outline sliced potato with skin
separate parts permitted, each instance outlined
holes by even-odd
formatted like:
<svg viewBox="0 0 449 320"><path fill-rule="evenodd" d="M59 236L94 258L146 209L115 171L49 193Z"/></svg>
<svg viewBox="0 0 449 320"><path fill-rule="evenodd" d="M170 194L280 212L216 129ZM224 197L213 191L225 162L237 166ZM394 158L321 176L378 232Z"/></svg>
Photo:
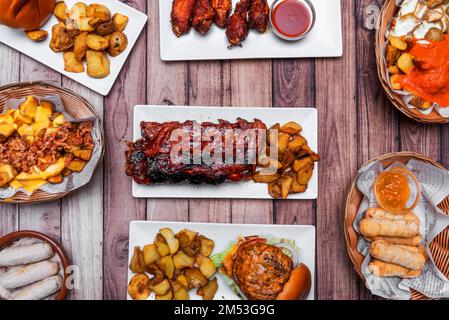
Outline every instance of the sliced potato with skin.
<svg viewBox="0 0 449 320"><path fill-rule="evenodd" d="M173 258L170 256L166 256L162 258L161 258L156 261L156 263L160 269L164 272L165 276L169 279L173 279L175 268L174 261L173 263Z"/></svg>
<svg viewBox="0 0 449 320"><path fill-rule="evenodd" d="M91 32L95 31L95 27L91 25L90 26L90 21L94 18L88 17L84 17L79 19L78 29L82 32Z"/></svg>
<svg viewBox="0 0 449 320"><path fill-rule="evenodd" d="M213 240L209 239L206 237L202 235L201 235L197 238L199 238L201 245L200 251L202 255L206 256L206 257L210 256L213 251L214 247L215 244Z"/></svg>
<svg viewBox="0 0 449 320"><path fill-rule="evenodd" d="M82 61L77 60L74 52L72 51L66 51L63 53L64 65L64 70L68 72L76 73L80 73L84 72L84 65Z"/></svg>
<svg viewBox="0 0 449 320"><path fill-rule="evenodd" d="M198 233L190 230L185 229L175 235L177 239L178 239L180 247L183 252L189 256L193 257L194 256L200 251L201 247L201 243L199 239L198 238Z"/></svg>
<svg viewBox="0 0 449 320"><path fill-rule="evenodd" d="M105 36L110 35L114 32L116 31L116 25L111 21L107 21L109 22L104 22L97 25L96 29L96 33L101 36ZM110 37L108 37L108 44L109 46Z"/></svg>
<svg viewBox="0 0 449 320"><path fill-rule="evenodd" d="M162 235L163 234L158 233L155 238L154 244L156 247L158 252L161 257L164 257L170 254L170 249L165 239Z"/></svg>
<svg viewBox="0 0 449 320"><path fill-rule="evenodd" d="M191 268L194 266L195 262L195 258L193 257L191 257L186 254L181 250L180 249L173 257L173 261L176 269L180 269L181 270L185 268Z"/></svg>
<svg viewBox="0 0 449 320"><path fill-rule="evenodd" d="M295 160L293 164L293 168L295 172L298 172L303 169L301 168L308 167L311 165L313 165L313 161L311 157L309 156L306 157L303 157Z"/></svg>
<svg viewBox="0 0 449 320"><path fill-rule="evenodd" d="M302 126L297 123L293 121L290 121L282 126L280 129L280 131L286 133L290 135L295 135L301 132L302 130Z"/></svg>
<svg viewBox="0 0 449 320"><path fill-rule="evenodd" d="M389 44L388 46L387 44L386 55L386 62L388 67L396 64L401 54L401 51L393 46L394 45Z"/></svg>
<svg viewBox="0 0 449 320"><path fill-rule="evenodd" d="M204 276L209 279L213 277L217 271L216 267L214 263L210 258L205 256L201 254L200 253L197 257L197 261L199 269Z"/></svg>
<svg viewBox="0 0 449 320"><path fill-rule="evenodd" d="M307 185L309 182L313 174L314 169L314 165L312 163L312 165L306 168L304 168L298 172L297 180L300 185Z"/></svg>
<svg viewBox="0 0 449 320"><path fill-rule="evenodd" d="M307 145L307 141L304 137L300 136L297 136L291 140L288 144L288 149L295 153L297 153L301 150L304 145Z"/></svg>
<svg viewBox="0 0 449 320"><path fill-rule="evenodd" d="M281 133L279 136L278 141L278 149L279 155L280 155L284 154L288 147L288 144L290 140L290 135L285 133Z"/></svg>
<svg viewBox="0 0 449 320"><path fill-rule="evenodd" d="M278 174L276 169L270 169L266 168L268 169L263 169L255 173L253 177L253 180L258 183L270 183L275 181L280 178L280 174Z"/></svg>
<svg viewBox="0 0 449 320"><path fill-rule="evenodd" d="M178 251L179 247L179 243L178 239L175 238L175 234L174 233L171 229L167 228L162 228L164 229L160 229L159 232L164 238L165 239L170 251L170 254L174 254Z"/></svg>
<svg viewBox="0 0 449 320"><path fill-rule="evenodd" d="M149 277L145 274L141 273L143 274L138 274L133 277L130 281L130 282L128 286L128 292L132 299L135 300L146 300L149 296L151 292L150 287L149 288L150 281Z"/></svg>
<svg viewBox="0 0 449 320"><path fill-rule="evenodd" d="M110 63L109 59L105 53L97 51L91 50L86 51L87 68L87 72L89 76L96 78L104 78L110 74Z"/></svg>
<svg viewBox="0 0 449 320"><path fill-rule="evenodd" d="M187 279L185 275L183 274L180 275L176 278L176 282L180 284L186 288L189 289L189 284Z"/></svg>
<svg viewBox="0 0 449 320"><path fill-rule="evenodd" d="M174 300L190 300L188 289L184 286L180 284L175 281L171 281L171 284L173 291Z"/></svg>
<svg viewBox="0 0 449 320"><path fill-rule="evenodd" d="M144 260L143 253L138 246L135 246L133 255L131 259L129 267L132 272L137 273L144 273L145 271L145 265Z"/></svg>
<svg viewBox="0 0 449 320"><path fill-rule="evenodd" d="M104 50L109 47L109 42L104 38L101 36L93 34L89 34L86 39L86 43L89 48L96 51L100 51Z"/></svg>
<svg viewBox="0 0 449 320"><path fill-rule="evenodd" d="M108 21L111 19L111 15L110 11L106 6L99 4L92 4L87 7L86 12L88 17L91 17L101 19L104 21Z"/></svg>
<svg viewBox="0 0 449 320"><path fill-rule="evenodd" d="M150 289L157 295L162 296L166 294L172 288L168 279L164 279L163 281L156 285L150 285Z"/></svg>
<svg viewBox="0 0 449 320"><path fill-rule="evenodd" d="M165 301L169 300L173 300L173 292L170 287L170 291L169 289L168 292L164 295L158 295L156 294L155 296L155 300L164 301L165 299Z"/></svg>
<svg viewBox="0 0 449 320"><path fill-rule="evenodd" d="M75 58L79 61L83 61L87 51L89 48L87 44L87 40L88 32L83 32L75 38L74 50Z"/></svg>
<svg viewBox="0 0 449 320"><path fill-rule="evenodd" d="M46 40L48 36L48 32L44 30L34 30L30 31L27 31L26 33L27 37L33 41L38 42Z"/></svg>
<svg viewBox="0 0 449 320"><path fill-rule="evenodd" d="M293 177L289 175L286 175L281 178L281 195L282 199L286 199L287 198L291 188L294 179Z"/></svg>
<svg viewBox="0 0 449 320"><path fill-rule="evenodd" d="M299 184L298 179L294 179L292 183L292 184L290 192L293 193L304 193L307 189L307 185L303 185Z"/></svg>
<svg viewBox="0 0 449 320"><path fill-rule="evenodd" d="M128 44L128 40L127 36L123 33L118 31L114 31L110 36L108 53L113 57L115 57L121 54L127 48Z"/></svg>
<svg viewBox="0 0 449 320"><path fill-rule="evenodd" d="M189 284L189 288L199 288L206 285L208 281L208 280L198 268L191 268L184 271L184 275L185 275Z"/></svg>
<svg viewBox="0 0 449 320"><path fill-rule="evenodd" d="M155 245L153 244L148 244L143 247L143 251L144 265L147 266L148 266L156 262L160 257L160 256Z"/></svg>
<svg viewBox="0 0 449 320"><path fill-rule="evenodd" d="M119 13L115 13L113 16L112 20L116 26L117 31L121 31L122 32L126 27L128 23L129 19L127 16Z"/></svg>
<svg viewBox="0 0 449 320"><path fill-rule="evenodd" d="M214 299L215 295L218 290L218 283L216 278L214 279L209 281L205 286L200 288L197 290L197 294L203 298L203 300L209 301Z"/></svg>
<svg viewBox="0 0 449 320"><path fill-rule="evenodd" d="M271 197L272 197L275 199L277 199L281 197L281 189L276 180L275 182L269 183L268 186L268 191Z"/></svg>
<svg viewBox="0 0 449 320"><path fill-rule="evenodd" d="M53 12L56 18L61 21L64 22L68 19L68 9L66 3L63 1L58 1L55 5L54 10Z"/></svg>

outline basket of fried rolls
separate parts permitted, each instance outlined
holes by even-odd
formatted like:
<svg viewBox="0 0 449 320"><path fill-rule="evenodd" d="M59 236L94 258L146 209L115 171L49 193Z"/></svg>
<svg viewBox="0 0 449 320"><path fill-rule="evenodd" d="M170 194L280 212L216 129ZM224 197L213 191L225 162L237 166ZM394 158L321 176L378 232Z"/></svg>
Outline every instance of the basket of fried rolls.
<svg viewBox="0 0 449 320"><path fill-rule="evenodd" d="M374 159L363 165L353 183L348 195L345 214L345 234L348 253L356 271L371 293L386 299L402 300L407 299L435 299L448 298L449 273L449 172L440 164L425 156L410 152L401 152L384 155ZM412 179L405 179L401 186L401 178L408 174ZM405 201L402 208L401 200ZM416 184L410 182L416 180Z"/></svg>

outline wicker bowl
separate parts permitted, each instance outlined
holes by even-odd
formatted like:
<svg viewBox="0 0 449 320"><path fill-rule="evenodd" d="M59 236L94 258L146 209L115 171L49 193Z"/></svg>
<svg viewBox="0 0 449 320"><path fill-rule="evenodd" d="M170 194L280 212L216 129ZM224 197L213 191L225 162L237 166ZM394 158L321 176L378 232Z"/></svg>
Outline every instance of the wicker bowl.
<svg viewBox="0 0 449 320"><path fill-rule="evenodd" d="M383 49L387 40L385 36L386 31L396 14L398 10L396 3L396 0L386 0L381 10L377 24L376 39L375 47L378 76L386 94L390 101L397 109L410 118L421 123L432 124L442 124L449 123L449 118L442 117L434 110L429 114L423 114L417 109L411 109L402 101L401 96L396 93L391 89L387 79L387 71L384 62L384 53Z"/></svg>
<svg viewBox="0 0 449 320"><path fill-rule="evenodd" d="M344 231L347 247L347 251L352 262L355 270L364 283L365 279L361 271L361 267L364 257L357 249L358 235L352 226L363 198L363 194L357 189L356 184L357 176L353 182L349 191L346 204L344 222ZM430 243L430 249L436 265L443 274L449 278L449 227L442 232ZM416 153L408 152L395 153L387 154L371 160L362 166L363 167L375 161L380 160L385 167L395 162L407 163L410 159L414 159L429 163L433 165L445 169L442 165L427 157ZM445 213L449 215L449 196L439 206ZM412 291L412 300L418 300L429 299L417 291Z"/></svg>
<svg viewBox="0 0 449 320"><path fill-rule="evenodd" d="M82 97L75 93L67 89L45 82L29 82L7 85L0 88L0 115L3 111L4 105L7 100L14 98L20 99L30 95L42 96L49 95L59 95L63 102L66 112L76 119L90 117L94 116L100 124L100 140L101 156L95 165L95 170L101 162L104 154L104 134L100 119L94 108ZM5 200L0 200L1 203L32 204L57 200L82 187L82 185L68 192L52 194L39 190L29 196L21 192L16 193L13 197Z"/></svg>

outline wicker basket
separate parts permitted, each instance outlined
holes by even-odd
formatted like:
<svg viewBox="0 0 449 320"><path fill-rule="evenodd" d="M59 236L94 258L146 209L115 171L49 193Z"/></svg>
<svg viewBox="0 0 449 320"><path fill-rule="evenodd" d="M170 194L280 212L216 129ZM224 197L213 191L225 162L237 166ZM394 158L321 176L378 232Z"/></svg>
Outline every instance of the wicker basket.
<svg viewBox="0 0 449 320"><path fill-rule="evenodd" d="M365 282L365 279L361 271L361 267L364 257L357 249L358 236L353 227L353 223L364 195L356 188L356 179L354 179L347 198L344 221L344 231L347 247L347 251L355 269L360 278ZM443 274L449 278L449 228L447 228L432 241L430 245L430 249L436 265ZM401 152L395 153L387 154L369 161L364 166L379 159L385 167L397 161L407 163L410 159L414 159L426 162L438 167L444 168L442 165L429 158L419 154L410 152ZM445 213L449 215L449 196L439 206ZM429 299L417 291L412 291L412 299L416 300Z"/></svg>
<svg viewBox="0 0 449 320"><path fill-rule="evenodd" d="M394 92L389 86L387 78L387 71L384 62L384 54L383 49L387 40L385 36L386 31L397 12L398 8L396 5L396 0L386 0L383 6L377 23L376 40L375 50L376 52L376 60L379 79L390 101L397 109L410 118L422 123L433 124L440 124L449 123L449 118L442 117L434 110L429 114L423 114L417 109L412 109L408 108L401 98L401 96Z"/></svg>
<svg viewBox="0 0 449 320"><path fill-rule="evenodd" d="M94 116L100 124L100 139L101 157L95 165L95 170L101 162L104 154L104 134L100 119L94 108L83 98L77 94L67 89L59 87L53 84L42 82L30 82L26 83L13 84L0 87L0 113L2 113L6 101L12 98L22 98L31 95L41 96L50 95L59 95L64 103L65 110L76 119L90 117ZM0 200L1 203L32 204L51 201L61 198L78 189L83 186L80 186L68 192L52 194L39 190L29 196L21 192L16 193L12 198L4 200Z"/></svg>

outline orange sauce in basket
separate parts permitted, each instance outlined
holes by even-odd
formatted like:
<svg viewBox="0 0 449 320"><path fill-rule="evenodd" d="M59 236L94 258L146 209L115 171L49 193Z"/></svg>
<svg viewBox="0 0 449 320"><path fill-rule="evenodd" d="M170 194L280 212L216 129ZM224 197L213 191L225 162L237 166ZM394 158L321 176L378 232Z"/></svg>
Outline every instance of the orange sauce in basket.
<svg viewBox="0 0 449 320"><path fill-rule="evenodd" d="M375 184L375 192L376 198L379 204L384 210L395 213L399 213L402 212L406 209L408 200L409 200L411 192L407 177L404 173L394 170L383 172L378 175Z"/></svg>
<svg viewBox="0 0 449 320"><path fill-rule="evenodd" d="M415 68L409 74L400 76L398 81L404 89L430 102L436 102L442 107L449 106L449 35L445 35L445 40L440 42L428 41L427 43L422 41L413 40L410 52L414 59Z"/></svg>

